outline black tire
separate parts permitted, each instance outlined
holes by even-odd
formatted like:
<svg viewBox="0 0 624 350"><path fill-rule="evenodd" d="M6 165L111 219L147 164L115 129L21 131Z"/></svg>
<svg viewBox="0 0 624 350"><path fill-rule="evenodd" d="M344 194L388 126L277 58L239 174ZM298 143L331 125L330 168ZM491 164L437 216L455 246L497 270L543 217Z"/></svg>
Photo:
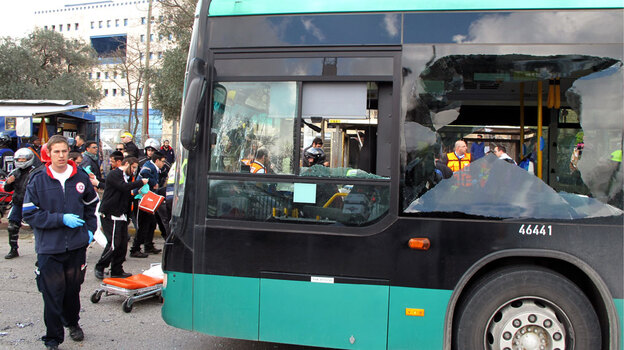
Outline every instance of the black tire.
<svg viewBox="0 0 624 350"><path fill-rule="evenodd" d="M90 300L91 300L92 303L98 303L100 301L101 297L100 293L99 291L95 291L91 296Z"/></svg>
<svg viewBox="0 0 624 350"><path fill-rule="evenodd" d="M490 350L515 349L514 342L546 342L546 349L575 350L592 350L601 349L601 328L596 313L587 297L576 285L559 273L544 268L532 266L518 266L498 270L487 276L470 289L466 297L457 310L453 335L453 348L457 350Z"/></svg>
<svg viewBox="0 0 624 350"><path fill-rule="evenodd" d="M133 307L133 303L128 299L126 299L122 304L122 308L124 312L129 313L132 311Z"/></svg>

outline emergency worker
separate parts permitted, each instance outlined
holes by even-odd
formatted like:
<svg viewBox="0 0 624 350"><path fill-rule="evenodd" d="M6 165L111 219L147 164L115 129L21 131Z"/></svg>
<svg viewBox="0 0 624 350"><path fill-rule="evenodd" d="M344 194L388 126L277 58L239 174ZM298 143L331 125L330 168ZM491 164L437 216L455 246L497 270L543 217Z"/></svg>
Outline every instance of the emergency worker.
<svg viewBox="0 0 624 350"><path fill-rule="evenodd" d="M250 163L250 173L257 174L262 174L267 173L267 168L269 157L268 150L264 148L260 148L257 152L255 159Z"/></svg>
<svg viewBox="0 0 624 350"><path fill-rule="evenodd" d="M58 345L64 341L64 326L68 327L70 337L75 341L82 341L85 335L79 325L80 299L80 287L83 282L86 268L86 249L97 226L95 211L98 202L98 198L87 173L81 169L72 161L68 160L69 144L66 138L60 135L53 135L47 143L51 162L45 165L45 169L33 175L27 186L23 207L23 218L33 229L35 237L35 250L37 254L37 285L44 299L44 320L46 327L46 334L41 338L48 349L58 349Z"/></svg>
<svg viewBox="0 0 624 350"><path fill-rule="evenodd" d="M446 165L454 172L461 170L465 167L469 165L471 161L471 154L467 152L467 145L463 140L459 140L455 142L454 152L450 152L446 154Z"/></svg>
<svg viewBox="0 0 624 350"><path fill-rule="evenodd" d="M8 227L10 251L5 257L5 259L11 259L19 256L18 251L18 244L19 232L22 221L22 206L27 184L31 174L36 169L35 160L38 159L32 151L28 148L22 148L15 152L15 164L16 168L11 172L6 180L4 188L7 192L13 191L12 201L13 205L8 218L9 222Z"/></svg>

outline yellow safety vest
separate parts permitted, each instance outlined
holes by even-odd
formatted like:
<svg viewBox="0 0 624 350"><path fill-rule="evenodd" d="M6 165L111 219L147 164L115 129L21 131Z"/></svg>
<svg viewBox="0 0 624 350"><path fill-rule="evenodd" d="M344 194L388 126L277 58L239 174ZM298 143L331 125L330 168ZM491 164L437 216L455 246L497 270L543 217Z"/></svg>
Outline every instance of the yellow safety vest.
<svg viewBox="0 0 624 350"><path fill-rule="evenodd" d="M447 153L448 163L447 161L447 166L454 172L461 170L466 166L470 164L471 160L471 155L470 153L466 153L463 158L459 159L454 152L449 152L451 153Z"/></svg>

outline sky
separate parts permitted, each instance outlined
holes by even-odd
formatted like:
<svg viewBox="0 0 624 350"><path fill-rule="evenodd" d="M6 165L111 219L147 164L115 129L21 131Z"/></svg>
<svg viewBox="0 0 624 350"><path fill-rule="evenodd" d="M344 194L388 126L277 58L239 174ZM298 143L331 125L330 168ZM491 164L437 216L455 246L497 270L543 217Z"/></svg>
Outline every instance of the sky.
<svg viewBox="0 0 624 350"><path fill-rule="evenodd" d="M3 11L0 11L0 37L10 36L13 37L23 37L32 31L34 20L33 21L35 9L44 9L55 8L63 5L69 1L66 0L0 0L0 7Z"/></svg>

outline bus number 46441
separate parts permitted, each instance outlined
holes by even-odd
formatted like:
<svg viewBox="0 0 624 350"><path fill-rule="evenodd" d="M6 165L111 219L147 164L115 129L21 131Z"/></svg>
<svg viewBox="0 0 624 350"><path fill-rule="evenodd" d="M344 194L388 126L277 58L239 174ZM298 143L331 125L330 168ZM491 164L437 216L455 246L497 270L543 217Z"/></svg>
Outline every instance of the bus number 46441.
<svg viewBox="0 0 624 350"><path fill-rule="evenodd" d="M552 225L527 225L523 224L519 229L519 233L523 235L535 235L552 236Z"/></svg>

